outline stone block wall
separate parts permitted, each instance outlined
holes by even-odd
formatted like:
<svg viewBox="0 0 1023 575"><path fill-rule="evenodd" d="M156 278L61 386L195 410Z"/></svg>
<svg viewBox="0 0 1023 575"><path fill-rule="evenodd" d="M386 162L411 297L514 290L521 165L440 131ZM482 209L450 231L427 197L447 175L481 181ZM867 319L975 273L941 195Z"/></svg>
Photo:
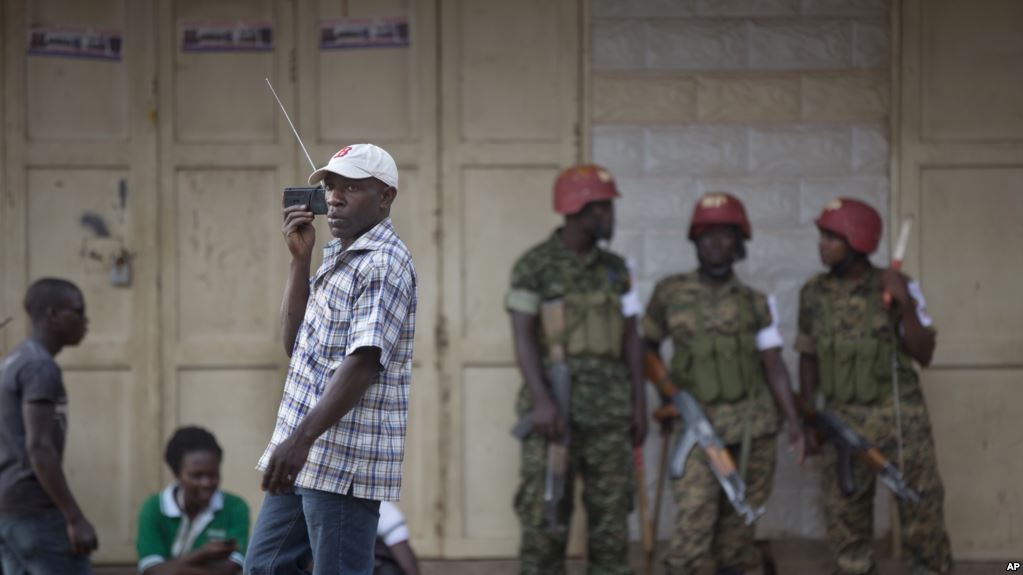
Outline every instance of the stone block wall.
<svg viewBox="0 0 1023 575"><path fill-rule="evenodd" d="M820 271L813 220L827 201L838 196L860 197L887 215L889 191L890 32L888 0L591 0L592 32L591 134L593 159L616 174L624 197L617 203L617 225L613 248L633 260L642 297L645 302L658 278L696 266L695 252L685 233L695 199L709 190L729 191L744 200L754 228L748 258L738 269L744 280L778 298L788 366L796 382L794 343L799 286L811 275ZM813 462L800 470L784 450L779 448L779 466L768 514L758 524L759 535L774 537L823 537L817 487L820 471ZM875 522L883 535L889 522L888 498L879 497ZM653 432L646 451L648 477L655 477L657 440ZM659 530L662 539L670 533L672 510L668 503ZM886 241L874 261L885 264L888 250Z"/></svg>

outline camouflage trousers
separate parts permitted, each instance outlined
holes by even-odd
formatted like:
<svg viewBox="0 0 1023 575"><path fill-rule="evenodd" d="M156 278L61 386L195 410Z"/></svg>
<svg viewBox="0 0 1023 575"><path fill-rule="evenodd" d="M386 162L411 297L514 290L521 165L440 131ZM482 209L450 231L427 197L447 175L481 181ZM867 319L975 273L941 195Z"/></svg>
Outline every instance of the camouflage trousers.
<svg viewBox="0 0 1023 575"><path fill-rule="evenodd" d="M909 572L913 575L948 573L952 565L950 545L943 518L944 489L938 473L930 424L925 404L920 401L904 402L901 407L905 466L902 471L909 485L922 493L919 506L897 500L902 533L902 549ZM837 457L835 449L825 445L824 455L826 464L822 490L828 540L836 561L836 573L861 575L876 572L873 543L873 504L875 496L875 477L864 464L854 460L853 467L854 493L848 498L842 494L834 471ZM850 405L833 407L832 411L872 443L897 466L898 460L895 418L892 401L879 406L860 406Z"/></svg>
<svg viewBox="0 0 1023 575"><path fill-rule="evenodd" d="M573 426L570 456L570 478L580 474L584 485L582 497L587 517L587 574L592 575L630 575L627 518L632 506L631 434L629 420L619 424L590 429ZM515 498L515 509L521 525L520 575L563 575L565 571L565 555L568 538L567 528L561 533L552 532L545 519L543 498L546 457L546 439L535 432L522 443L521 483ZM573 480L566 481L566 492L558 511L559 519L567 526L573 511Z"/></svg>
<svg viewBox="0 0 1023 575"><path fill-rule="evenodd" d="M737 568L748 574L761 573L762 556L754 541L754 526L748 526L730 504L713 473L702 450L698 446L688 455L683 476L672 481L672 489L678 510L669 553L666 560L667 572L673 575L690 575L698 572L704 562L712 560L718 569ZM776 458L776 435L766 435L752 440L746 477L747 501L754 507L762 506L768 498L772 487ZM737 444L728 446L737 466L740 450Z"/></svg>

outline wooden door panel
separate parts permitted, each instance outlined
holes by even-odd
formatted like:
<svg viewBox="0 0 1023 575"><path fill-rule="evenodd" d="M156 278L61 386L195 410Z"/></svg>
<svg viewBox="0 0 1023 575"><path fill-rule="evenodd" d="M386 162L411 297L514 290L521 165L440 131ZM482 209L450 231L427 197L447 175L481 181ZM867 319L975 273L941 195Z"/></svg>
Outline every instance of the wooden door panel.
<svg viewBox="0 0 1023 575"><path fill-rule="evenodd" d="M173 63L172 75L165 77L174 84L174 130L177 141L195 143L253 142L270 143L275 139L279 112L273 99L266 96L264 78L278 79L276 61L279 50L281 23L276 16L277 3L273 0L224 0L216 2L206 2L199 0L175 0L171 9L172 20L161 22L162 26L171 26ZM196 22L265 22L273 26L275 50L246 52L185 52L181 50L181 24Z"/></svg>
<svg viewBox="0 0 1023 575"><path fill-rule="evenodd" d="M1017 65L1023 57L1023 39L1018 26L1023 19L1023 4L1016 2L986 2L980 5L959 0L938 0L931 3L920 15L922 22L922 91L922 130L924 139L934 141L966 141L1023 140L1023 117L1019 104L1023 96L1023 77Z"/></svg>
<svg viewBox="0 0 1023 575"><path fill-rule="evenodd" d="M467 141L486 140L541 140L557 142L562 138L562 117L564 101L561 97L562 75L566 69L575 70L573 54L560 50L565 25L572 26L574 22L564 22L561 3L541 0L514 2L483 2L463 1L450 3L458 19L458 62L451 62L458 67L461 93L460 130L462 138Z"/></svg>
<svg viewBox="0 0 1023 575"><path fill-rule="evenodd" d="M279 294L282 274L272 254L281 242L279 206L272 199L277 188L276 175L272 168L245 168L241 169L183 169L178 173L175 208L176 233L178 242L176 284L179 295L176 339L181 343L229 341L233 344L279 344L274 337L278 318Z"/></svg>
<svg viewBox="0 0 1023 575"><path fill-rule="evenodd" d="M72 356L93 356L99 347L114 346L118 348L118 363L127 364L130 360L126 346L131 339L133 318L132 290L112 287L110 278L111 268L120 253L135 249L131 212L128 208L127 169L53 168L29 168L27 177L28 271L30 277L59 276L75 282L83 291L90 320L90 334L77 350L68 350ZM83 217L94 223L92 228L83 223ZM123 206L120 198L122 189L126 197Z"/></svg>
<svg viewBox="0 0 1023 575"><path fill-rule="evenodd" d="M63 369L69 404L68 431L64 467L67 479L80 506L98 531L101 545L97 560L131 561L135 554L136 520L138 510L133 503L138 487L138 475L134 472L133 463L148 455L147 446L135 430L152 424L151 420L135 409L138 399L138 373L127 369L81 369L70 366Z"/></svg>
<svg viewBox="0 0 1023 575"><path fill-rule="evenodd" d="M472 349L465 350L473 362L500 360L504 362L512 362L512 350L509 344L510 324L503 304L513 263L530 247L546 239L559 224L560 218L552 210L552 186L558 172L556 166L526 167L471 167L463 171L461 213L463 265L460 335ZM531 214L528 219L514 214ZM508 217L494 217L503 213Z"/></svg>
<svg viewBox="0 0 1023 575"><path fill-rule="evenodd" d="M927 374L925 389L932 418L940 468L946 494L945 514L957 558L997 558L1009 556L1020 547L1018 510L1023 509L1023 494L1018 488L1018 478L1023 477L1023 462L1018 458L1005 455L1016 452L1023 441L1023 427L1019 423L1015 407L1023 403L1023 389L1019 369L968 370L935 370Z"/></svg>
<svg viewBox="0 0 1023 575"><path fill-rule="evenodd" d="M940 333L940 344L936 352L935 364L941 366L1020 363L1023 337L1018 327L1023 323L1023 305L1018 296L1019 270L1023 269L1023 250L1007 249L1008 246L1023 246L1023 166L1014 168L965 167L961 168L926 168L921 172L922 219L926 224L921 231L921 244L926 248L921 255L921 280L927 288L927 299Z"/></svg>
<svg viewBox="0 0 1023 575"><path fill-rule="evenodd" d="M250 517L254 521L263 497L260 487L261 475L255 470L255 463L263 453L266 443L273 431L280 394L283 389L283 383L276 365L264 368L234 369L183 369L179 371L177 385L179 393L179 420L182 425L196 424L209 429L226 450L221 472L221 480L224 489L244 498L249 505Z"/></svg>
<svg viewBox="0 0 1023 575"><path fill-rule="evenodd" d="M123 58L118 61L92 60L45 56L28 56L26 60L27 122L27 135L30 140L124 140L129 134L127 63ZM27 7L28 25L33 28L74 27L78 29L90 27L100 30L123 30L126 17L123 0L47 0L42 2L30 2Z"/></svg>

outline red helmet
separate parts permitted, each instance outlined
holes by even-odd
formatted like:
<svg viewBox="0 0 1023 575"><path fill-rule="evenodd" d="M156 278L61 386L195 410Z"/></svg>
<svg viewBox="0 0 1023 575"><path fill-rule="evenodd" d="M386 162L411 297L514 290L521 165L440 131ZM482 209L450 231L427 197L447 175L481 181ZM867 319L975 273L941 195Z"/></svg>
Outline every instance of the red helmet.
<svg viewBox="0 0 1023 575"><path fill-rule="evenodd" d="M703 196L697 203L694 209L689 229L689 239L694 240L704 233L711 225L734 225L740 229L745 239L751 239L751 225L748 219L742 202L733 196L723 192L713 192Z"/></svg>
<svg viewBox="0 0 1023 575"><path fill-rule="evenodd" d="M608 200L619 197L614 180L610 173L602 167L597 165L578 165L565 169L558 177L554 186L554 210L558 213L568 215L574 214L582 210L586 204L597 201Z"/></svg>
<svg viewBox="0 0 1023 575"><path fill-rule="evenodd" d="M877 248L880 240L882 229L882 222L880 214L869 205L859 200L846 198L839 198L827 204L816 222L819 229L828 231L844 238L853 249L864 254L872 254Z"/></svg>

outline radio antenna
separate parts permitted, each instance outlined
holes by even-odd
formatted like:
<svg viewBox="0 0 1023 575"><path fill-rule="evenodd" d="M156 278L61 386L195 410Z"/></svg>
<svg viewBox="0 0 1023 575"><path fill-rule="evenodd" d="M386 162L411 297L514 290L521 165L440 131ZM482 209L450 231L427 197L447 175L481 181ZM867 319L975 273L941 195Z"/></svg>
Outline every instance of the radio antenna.
<svg viewBox="0 0 1023 575"><path fill-rule="evenodd" d="M267 84L271 92L288 122L302 150L314 171L318 170L315 164L312 160L304 144L281 101L268 78L265 78Z"/></svg>

